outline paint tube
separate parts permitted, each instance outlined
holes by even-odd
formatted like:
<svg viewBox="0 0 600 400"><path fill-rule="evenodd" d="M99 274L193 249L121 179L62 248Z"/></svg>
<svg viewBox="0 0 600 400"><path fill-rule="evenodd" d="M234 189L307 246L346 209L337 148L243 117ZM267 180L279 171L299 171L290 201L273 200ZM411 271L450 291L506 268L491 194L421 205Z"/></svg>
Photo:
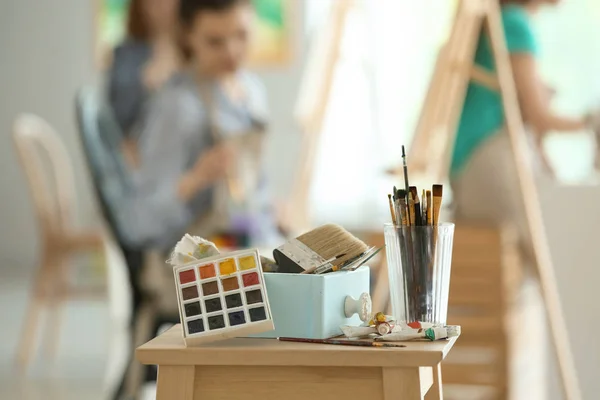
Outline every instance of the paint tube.
<svg viewBox="0 0 600 400"><path fill-rule="evenodd" d="M417 321L415 322L413 322L406 324L406 327L414 329L424 329L433 328L435 325L433 323Z"/></svg>
<svg viewBox="0 0 600 400"><path fill-rule="evenodd" d="M373 314L372 318L369 320L368 324L371 326L376 325L383 322L393 322L396 320L394 316L385 315L385 314L381 312L376 312L378 313Z"/></svg>
<svg viewBox="0 0 600 400"><path fill-rule="evenodd" d="M382 322L384 323L379 323L376 328L378 333L383 336L383 335L387 335L395 332L399 332L403 329L401 327L395 324L388 322Z"/></svg>
<svg viewBox="0 0 600 400"><path fill-rule="evenodd" d="M460 326L448 326L444 327L435 327L424 329L406 329L376 338L376 340L387 341L407 341L419 339L427 339L431 341L446 339L460 335Z"/></svg>
<svg viewBox="0 0 600 400"><path fill-rule="evenodd" d="M344 335L348 338L355 338L366 337L373 334L386 335L392 333L401 331L402 329L400 326L390 322L383 322L375 325L365 326L367 325L355 326L342 326L340 327Z"/></svg>
<svg viewBox="0 0 600 400"><path fill-rule="evenodd" d="M372 334L378 333L376 328L371 326L365 327L367 326L357 326L359 327L351 326L342 326L340 327L345 337L350 338L359 338L366 337Z"/></svg>

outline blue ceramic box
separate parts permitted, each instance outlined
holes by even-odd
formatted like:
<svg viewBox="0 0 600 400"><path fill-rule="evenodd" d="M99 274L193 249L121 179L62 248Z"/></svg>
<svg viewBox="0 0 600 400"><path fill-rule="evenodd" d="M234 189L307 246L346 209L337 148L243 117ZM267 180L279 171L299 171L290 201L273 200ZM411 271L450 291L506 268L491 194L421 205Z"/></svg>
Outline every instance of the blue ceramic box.
<svg viewBox="0 0 600 400"><path fill-rule="evenodd" d="M320 339L341 335L340 325L360 325L362 322L356 313L348 319L345 314L345 301L348 296L357 299L364 293L370 293L370 269L366 265L354 271L343 271L321 275L299 274L264 273L265 282L273 319L275 330L251 336L266 338L289 337Z"/></svg>

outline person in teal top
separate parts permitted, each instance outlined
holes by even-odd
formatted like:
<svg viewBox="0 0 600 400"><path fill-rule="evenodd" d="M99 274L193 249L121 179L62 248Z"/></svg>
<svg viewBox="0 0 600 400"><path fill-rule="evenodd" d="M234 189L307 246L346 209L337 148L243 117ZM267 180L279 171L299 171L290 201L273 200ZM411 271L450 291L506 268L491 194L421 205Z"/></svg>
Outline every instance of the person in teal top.
<svg viewBox="0 0 600 400"><path fill-rule="evenodd" d="M495 133L504 125L504 113L499 93L476 83L471 83L468 88L466 99L460 122L455 144L450 173L455 174L459 172L475 149L486 139ZM506 35L507 48L512 55L516 53L536 55L538 51L528 12L523 6L516 4L508 4L502 7L502 19ZM475 57L476 64L490 71L495 71L494 60L489 40L486 36L482 36L478 44Z"/></svg>
<svg viewBox="0 0 600 400"><path fill-rule="evenodd" d="M517 229L525 257L530 258L532 254L529 234L522 196L519 189L518 172L509 138L504 128L505 120L501 98L498 93L472 81L468 88L451 159L450 178L453 193L455 218L459 220L498 226L512 223ZM531 149L529 156L533 158L537 182L543 182L542 167L552 172L541 151L542 138L549 132L579 132L583 130L597 130L600 125L600 112L593 111L580 118L566 118L553 112L550 105L552 92L542 81L536 59L539 50L532 23L533 14L543 5L555 5L561 0L500 0L502 7L502 21L521 112L526 130L522 134L526 136ZM492 48L487 33L482 33L478 44L475 59L477 65L491 72L495 70Z"/></svg>

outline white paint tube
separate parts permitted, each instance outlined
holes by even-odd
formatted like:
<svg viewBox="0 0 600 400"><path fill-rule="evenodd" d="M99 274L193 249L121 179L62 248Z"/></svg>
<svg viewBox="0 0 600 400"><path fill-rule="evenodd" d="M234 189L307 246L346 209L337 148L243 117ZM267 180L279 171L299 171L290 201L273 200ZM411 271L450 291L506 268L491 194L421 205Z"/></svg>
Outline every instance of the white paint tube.
<svg viewBox="0 0 600 400"><path fill-rule="evenodd" d="M434 327L426 329L405 329L376 338L376 340L385 341L407 341L421 339L427 339L432 341L446 339L460 335L460 326L448 326L444 327Z"/></svg>
<svg viewBox="0 0 600 400"><path fill-rule="evenodd" d="M388 322L382 322L384 323L379 323L376 328L378 333L381 335L387 335L391 333L398 332L402 330L401 326Z"/></svg>
<svg viewBox="0 0 600 400"><path fill-rule="evenodd" d="M372 334L376 334L378 330L374 327L358 326L359 327L351 326L340 326L341 329L345 337L350 338L359 338L366 337Z"/></svg>

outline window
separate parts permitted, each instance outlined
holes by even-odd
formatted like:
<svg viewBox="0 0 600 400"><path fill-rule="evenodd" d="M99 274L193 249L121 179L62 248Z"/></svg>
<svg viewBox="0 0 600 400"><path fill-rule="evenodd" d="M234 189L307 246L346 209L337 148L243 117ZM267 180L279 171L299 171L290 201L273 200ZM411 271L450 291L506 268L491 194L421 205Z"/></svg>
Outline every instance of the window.
<svg viewBox="0 0 600 400"><path fill-rule="evenodd" d="M383 222L389 220L386 195L394 184L401 185L383 173L386 169L401 164L401 145L410 143L420 112L438 50L451 25L454 5L446 0L415 1L411 0L365 0L357 2L348 21L342 47L341 60L336 70L332 96L319 145L311 194L311 200L315 223L334 221L349 227L380 227ZM542 53L541 64L544 76L559 93L555 102L556 110L568 114L579 114L595 102L600 107L600 42L589 39L600 37L600 3L596 0L570 0L559 8L540 13L535 19L540 34ZM589 175L593 158L590 133L553 136L546 143L547 150L563 181L580 180Z"/></svg>

